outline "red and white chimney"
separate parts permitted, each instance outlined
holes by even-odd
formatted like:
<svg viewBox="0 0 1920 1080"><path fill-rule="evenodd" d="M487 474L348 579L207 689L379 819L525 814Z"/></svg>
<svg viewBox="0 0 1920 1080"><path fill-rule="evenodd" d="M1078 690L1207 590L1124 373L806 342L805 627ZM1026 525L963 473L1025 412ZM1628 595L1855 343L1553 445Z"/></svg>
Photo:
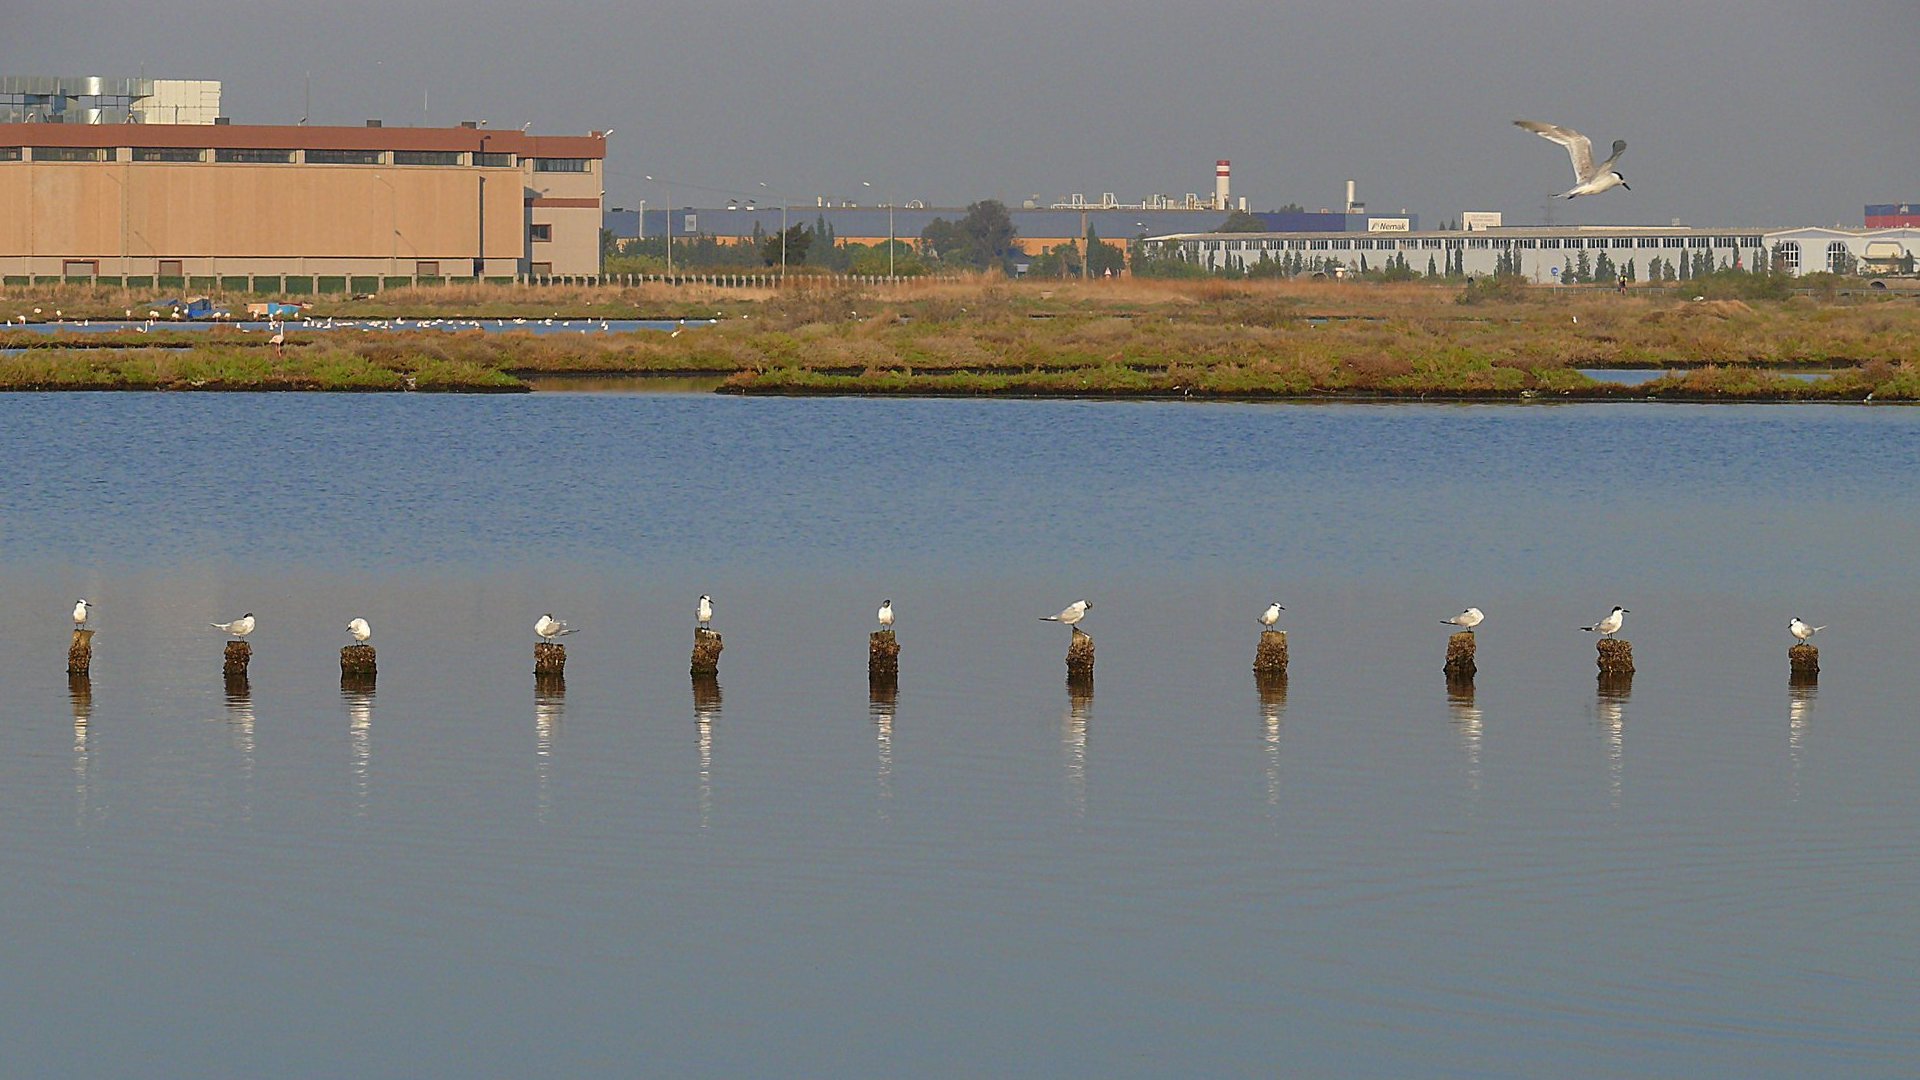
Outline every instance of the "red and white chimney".
<svg viewBox="0 0 1920 1080"><path fill-rule="evenodd" d="M1215 209L1229 209L1230 171L1230 160L1222 159L1216 162L1216 172Z"/></svg>

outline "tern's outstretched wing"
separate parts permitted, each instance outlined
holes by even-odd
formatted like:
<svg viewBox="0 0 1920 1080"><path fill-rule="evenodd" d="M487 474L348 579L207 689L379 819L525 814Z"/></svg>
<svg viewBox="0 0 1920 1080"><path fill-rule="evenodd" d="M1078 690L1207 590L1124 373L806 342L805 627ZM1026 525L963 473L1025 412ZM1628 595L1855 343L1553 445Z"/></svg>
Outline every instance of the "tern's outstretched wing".
<svg viewBox="0 0 1920 1080"><path fill-rule="evenodd" d="M1527 120L1515 120L1516 125L1566 147L1570 155L1577 183L1584 184L1595 176L1590 140L1573 129ZM1623 140L1617 149L1624 150Z"/></svg>
<svg viewBox="0 0 1920 1080"><path fill-rule="evenodd" d="M1625 139L1616 139L1613 144L1611 156L1599 166L1596 172L1601 173L1609 172L1623 154L1627 145Z"/></svg>

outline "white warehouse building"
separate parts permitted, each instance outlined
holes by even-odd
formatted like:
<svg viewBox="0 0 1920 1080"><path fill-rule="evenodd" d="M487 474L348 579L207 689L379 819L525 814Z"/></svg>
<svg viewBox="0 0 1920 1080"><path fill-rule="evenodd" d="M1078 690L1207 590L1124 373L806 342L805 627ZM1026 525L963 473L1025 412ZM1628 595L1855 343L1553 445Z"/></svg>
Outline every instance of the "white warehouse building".
<svg viewBox="0 0 1920 1080"><path fill-rule="evenodd" d="M1920 259L1920 229L1709 229L1682 227L1586 226L1519 226L1385 234L1316 232L1175 234L1147 238L1139 242L1161 257L1177 257L1213 270L1248 269L1263 261L1295 260L1310 268L1340 275L1365 269L1380 269L1399 256L1416 272L1425 272L1430 261L1444 270L1451 263L1469 276L1484 276L1516 264L1520 275L1543 284L1554 281L1583 254L1590 263L1603 253L1616 269L1632 263L1640 280L1654 258L1670 263L1708 253L1716 268L1743 268L1775 264L1794 275L1823 271L1894 271L1902 260Z"/></svg>

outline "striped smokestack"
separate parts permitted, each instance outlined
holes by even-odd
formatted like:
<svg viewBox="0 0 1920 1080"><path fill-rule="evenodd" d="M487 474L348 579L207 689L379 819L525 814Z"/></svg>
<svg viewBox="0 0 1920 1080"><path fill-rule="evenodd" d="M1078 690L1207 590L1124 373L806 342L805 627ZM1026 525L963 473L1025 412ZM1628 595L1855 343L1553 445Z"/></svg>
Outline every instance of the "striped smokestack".
<svg viewBox="0 0 1920 1080"><path fill-rule="evenodd" d="M1215 209L1229 209L1230 171L1230 160L1222 159L1216 162L1216 180Z"/></svg>

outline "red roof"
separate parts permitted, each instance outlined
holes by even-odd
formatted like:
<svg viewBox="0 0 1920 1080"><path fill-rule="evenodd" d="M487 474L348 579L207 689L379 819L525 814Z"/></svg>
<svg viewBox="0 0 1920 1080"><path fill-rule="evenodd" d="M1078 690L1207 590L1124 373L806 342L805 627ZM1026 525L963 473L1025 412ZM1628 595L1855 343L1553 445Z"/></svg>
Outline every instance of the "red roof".
<svg viewBox="0 0 1920 1080"><path fill-rule="evenodd" d="M426 150L507 153L536 158L604 158L606 142L601 136L536 136L514 129L461 128L347 127L247 125L50 124L46 123L0 125L0 146L61 147L135 147L366 150Z"/></svg>

